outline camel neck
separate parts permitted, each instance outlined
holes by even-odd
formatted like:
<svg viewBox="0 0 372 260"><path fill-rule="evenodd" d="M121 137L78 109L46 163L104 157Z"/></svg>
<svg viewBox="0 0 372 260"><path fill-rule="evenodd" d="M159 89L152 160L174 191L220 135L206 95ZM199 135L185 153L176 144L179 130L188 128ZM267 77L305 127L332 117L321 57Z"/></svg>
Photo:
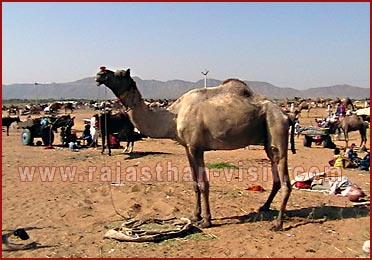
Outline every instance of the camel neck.
<svg viewBox="0 0 372 260"><path fill-rule="evenodd" d="M144 102L140 93L136 86L128 91L119 95L116 95L124 106L129 109L128 113L132 122L139 131L146 136L154 138L167 138L174 139L176 132L175 119L176 115L167 110L155 111L150 110Z"/></svg>
<svg viewBox="0 0 372 260"><path fill-rule="evenodd" d="M141 103L143 103L142 95L136 87L132 88L128 91L120 94L116 94L116 95L124 106L129 109L133 109L134 108Z"/></svg>
<svg viewBox="0 0 372 260"><path fill-rule="evenodd" d="M176 115L167 110L155 111L149 109L143 101L132 108L128 113L132 122L140 131L140 132L146 136L154 138L167 138L174 139L176 132L175 119Z"/></svg>

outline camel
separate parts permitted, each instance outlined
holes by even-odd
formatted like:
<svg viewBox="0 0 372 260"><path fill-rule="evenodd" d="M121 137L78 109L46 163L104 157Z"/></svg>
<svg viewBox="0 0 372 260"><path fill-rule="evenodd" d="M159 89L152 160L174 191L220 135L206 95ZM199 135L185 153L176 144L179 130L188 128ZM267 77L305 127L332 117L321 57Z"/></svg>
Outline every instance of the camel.
<svg viewBox="0 0 372 260"><path fill-rule="evenodd" d="M368 123L364 121L363 120L360 116L355 115L351 115L351 116L342 117L341 116L339 121L334 122L330 124L331 130L331 132L335 132L336 128L337 130L341 129L343 130L345 137L346 148L347 146L348 148L348 139L349 141L348 134L350 132L359 130L361 138L360 148L363 144L366 145L367 138L366 136L366 132L368 127Z"/></svg>
<svg viewBox="0 0 372 260"><path fill-rule="evenodd" d="M337 97L336 99L335 97L335 99L331 101L331 103L334 107L338 103L345 106L347 110L348 108L349 110L349 106L351 106L351 110L355 111L355 108L352 101L349 97L341 99Z"/></svg>
<svg viewBox="0 0 372 260"><path fill-rule="evenodd" d="M209 199L209 183L205 169L204 152L212 150L230 150L244 148L250 145L264 145L265 151L271 162L273 179L273 184L271 192L267 200L259 210L268 211L272 202L278 191L282 188L282 199L278 217L273 229L280 231L283 227L283 216L291 191L290 178L288 172L288 148L289 128L292 122L276 104L257 94L245 83L237 79L227 79L221 86L196 89L187 92L166 109L154 111L147 107L136 85L130 74L130 69L113 72L102 66L96 77L97 86L103 84L110 89L126 108L130 118L137 129L146 136L154 138L165 138L175 140L185 148L187 157L191 168L191 172L196 200L196 206L193 214L192 221L197 221L201 228L212 227ZM291 150L295 154L294 141L294 131L291 131Z"/></svg>
<svg viewBox="0 0 372 260"><path fill-rule="evenodd" d="M44 109L44 112L47 114L57 114L58 112L62 107L63 106L62 103L58 102L54 102Z"/></svg>
<svg viewBox="0 0 372 260"><path fill-rule="evenodd" d="M124 112L120 112L116 114L111 114L111 112L107 112L105 113L101 113L101 115L96 114L94 116L99 123L100 128L102 136L102 148L101 153L103 154L106 146L105 143L105 138L107 139L108 155L111 156L111 144L110 135L114 133L119 133L119 140L124 140L128 142L125 148L122 153L132 153L135 141L141 140L143 136L139 134L134 131L134 126L130 120L128 114Z"/></svg>
<svg viewBox="0 0 372 260"><path fill-rule="evenodd" d="M19 116L17 117L12 117L8 116L10 117L2 117L2 126L5 126L6 128L6 133L8 137L9 135L9 131L10 125L14 122L19 123L17 122L21 122Z"/></svg>
<svg viewBox="0 0 372 260"><path fill-rule="evenodd" d="M73 111L75 108L73 103L69 102L67 104L66 102L63 106L63 107L65 111L65 113L66 115L69 110L72 114L73 112Z"/></svg>
<svg viewBox="0 0 372 260"><path fill-rule="evenodd" d="M310 114L311 109L315 107L316 106L312 104L307 102L306 100L303 100L295 110L295 115L299 114L304 109L308 110L307 111L307 117L309 117L309 112Z"/></svg>

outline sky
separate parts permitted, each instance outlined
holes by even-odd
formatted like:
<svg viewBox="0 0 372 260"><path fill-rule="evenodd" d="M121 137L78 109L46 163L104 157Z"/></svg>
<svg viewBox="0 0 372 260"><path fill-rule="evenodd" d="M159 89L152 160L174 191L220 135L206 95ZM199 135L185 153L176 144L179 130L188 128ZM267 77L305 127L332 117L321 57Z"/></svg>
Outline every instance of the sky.
<svg viewBox="0 0 372 260"><path fill-rule="evenodd" d="M127 2L111 3L104 2L56 3L13 3L2 3L2 84L25 83L64 83L95 76L101 65L113 70L130 68L132 75L143 79L164 81L176 79L194 82L204 78L201 72L209 71L207 77L222 80L233 78L252 81L264 81L279 87L288 87L299 89L345 84L366 88L370 88L370 3L279 3L228 2L210 3L184 2L164 3L131 3Z"/></svg>

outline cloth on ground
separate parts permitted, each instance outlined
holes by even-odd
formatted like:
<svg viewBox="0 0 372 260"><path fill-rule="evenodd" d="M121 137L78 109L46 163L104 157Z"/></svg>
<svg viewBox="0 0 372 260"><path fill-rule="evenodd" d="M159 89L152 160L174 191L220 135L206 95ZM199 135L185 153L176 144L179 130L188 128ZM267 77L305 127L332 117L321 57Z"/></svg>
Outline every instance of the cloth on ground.
<svg viewBox="0 0 372 260"><path fill-rule="evenodd" d="M339 194L346 197L348 193L352 187L357 187L357 185L353 183L345 176L329 173L321 172L317 173L307 172L296 176L292 181L292 186L298 189L307 189L317 191L321 191L336 195Z"/></svg>

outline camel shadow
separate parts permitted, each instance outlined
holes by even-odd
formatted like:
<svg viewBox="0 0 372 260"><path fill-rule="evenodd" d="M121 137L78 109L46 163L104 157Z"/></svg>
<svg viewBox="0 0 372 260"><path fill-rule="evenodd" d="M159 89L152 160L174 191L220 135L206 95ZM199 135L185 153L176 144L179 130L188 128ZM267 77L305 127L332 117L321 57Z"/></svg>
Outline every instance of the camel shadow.
<svg viewBox="0 0 372 260"><path fill-rule="evenodd" d="M156 156L160 156L169 155L172 153L160 152L133 152L129 154L126 154L128 157L123 160L130 160L140 158L147 156L152 156L150 155Z"/></svg>
<svg viewBox="0 0 372 260"><path fill-rule="evenodd" d="M292 210L287 210L285 213L285 217L286 221L291 222L297 222L296 224L290 225L283 230L288 230L297 226L312 223L322 223L326 221L333 220L337 220L353 218L365 217L370 215L370 207L350 207L328 206L319 206L317 207L311 207ZM277 210L268 210L270 211L256 212L252 212L248 214L240 216L236 216L217 218L213 219L213 226L221 226L233 224L242 224L250 222L272 221L276 219L278 215L279 211Z"/></svg>

